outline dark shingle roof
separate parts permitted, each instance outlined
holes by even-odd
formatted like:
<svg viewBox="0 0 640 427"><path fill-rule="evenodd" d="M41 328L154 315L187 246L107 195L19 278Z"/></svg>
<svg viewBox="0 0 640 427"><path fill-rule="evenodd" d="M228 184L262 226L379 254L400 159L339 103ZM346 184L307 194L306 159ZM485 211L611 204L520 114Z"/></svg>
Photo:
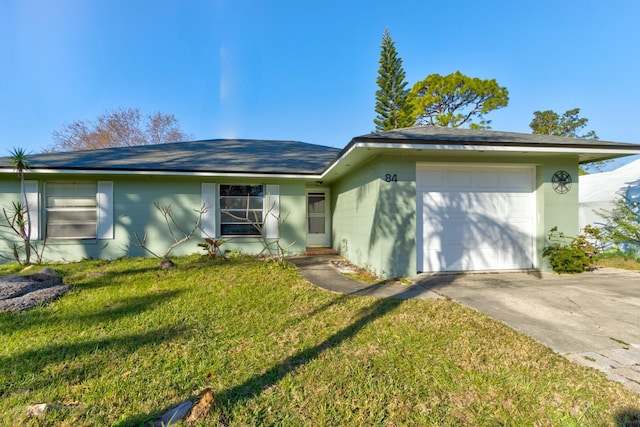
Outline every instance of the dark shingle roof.
<svg viewBox="0 0 640 427"><path fill-rule="evenodd" d="M377 133L373 133L353 138L352 142L368 142L423 143L427 144L446 143L473 145L491 145L496 146L512 144L535 146L560 147L591 147L626 148L639 149L640 145L616 142L552 136L488 130L482 130L428 126L399 129Z"/></svg>
<svg viewBox="0 0 640 427"><path fill-rule="evenodd" d="M369 134L356 137L342 150L336 148L293 141L255 140L236 140L218 139L143 146L110 148L106 149L29 155L32 170L60 170L134 172L169 173L248 174L291 175L320 175L333 166L356 145L361 143L387 146L391 148L400 148L408 144L430 146L437 150L442 146L479 146L506 147L513 145L520 147L538 147L551 152L561 152L565 149L593 151L592 148L609 154L603 158L628 155L631 150L640 153L640 145L596 140L590 140L508 132L426 126L401 129ZM9 158L0 158L0 170L11 168ZM594 158L585 158L588 162Z"/></svg>
<svg viewBox="0 0 640 427"><path fill-rule="evenodd" d="M29 155L31 169L110 171L153 171L176 172L291 174L312 175L321 173L340 150L336 148L293 141L253 140L228 140L218 139L142 146L109 148L97 150L36 154ZM7 158L0 158L0 168L9 168L10 164Z"/></svg>

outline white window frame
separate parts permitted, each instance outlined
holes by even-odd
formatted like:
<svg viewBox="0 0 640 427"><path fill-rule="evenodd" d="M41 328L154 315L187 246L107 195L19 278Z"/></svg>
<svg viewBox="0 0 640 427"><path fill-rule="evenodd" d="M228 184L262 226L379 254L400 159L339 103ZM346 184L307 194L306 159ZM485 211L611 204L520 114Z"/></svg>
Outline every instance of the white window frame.
<svg viewBox="0 0 640 427"><path fill-rule="evenodd" d="M266 185L262 184L229 184L225 183L219 185L219 190L217 199L219 203L218 217L219 233L220 237L245 237L249 238L256 237L260 237L260 231L253 225L255 212L259 212L261 218L260 227L264 230L265 218L264 216L266 211L265 207L266 193ZM227 195L223 194L226 187L234 187L232 186L245 187L261 187L261 191L262 195L258 196L246 195ZM233 198L246 198L247 203L243 208L231 209L225 208L225 200ZM242 234L238 233L225 233L224 228L226 224L246 225L245 229L250 229L251 233ZM248 218L244 221L241 219L230 221L224 220L224 213L231 212L237 217ZM261 200L259 207L254 203L258 200Z"/></svg>
<svg viewBox="0 0 640 427"><path fill-rule="evenodd" d="M42 208L43 212L44 234L48 240L87 240L110 239L114 239L113 209L113 182L109 181L48 181L44 183L44 194ZM52 224L51 223L51 212L95 212L95 221L90 220L84 222L84 225L90 224L95 226L94 232L90 234L64 235L51 235ZM95 198L95 204L86 206L74 206L74 202L67 206L50 206L50 192L51 186L63 186L68 185L70 190L73 185L95 185L95 193L92 197ZM56 195L61 200L67 198L63 195ZM82 197L90 201L90 196L87 194ZM83 225L82 220L77 223ZM70 201L74 197L68 197Z"/></svg>
<svg viewBox="0 0 640 427"><path fill-rule="evenodd" d="M113 182L109 181L98 181L97 194L97 207L98 211L97 220L97 238L102 240L115 238L115 234L113 216L113 212L114 208L113 203Z"/></svg>
<svg viewBox="0 0 640 427"><path fill-rule="evenodd" d="M24 180L25 188L26 198L31 224L31 233L30 238L33 240L40 240L39 210L39 200L38 181L34 180Z"/></svg>
<svg viewBox="0 0 640 427"><path fill-rule="evenodd" d="M264 218L264 225L263 227L266 239L275 239L280 237L280 208L279 185L265 185L265 203L264 214L267 218Z"/></svg>
<svg viewBox="0 0 640 427"><path fill-rule="evenodd" d="M201 229L201 238L215 238L219 237L218 224L218 185L214 183L201 183L201 205L205 210L202 216Z"/></svg>

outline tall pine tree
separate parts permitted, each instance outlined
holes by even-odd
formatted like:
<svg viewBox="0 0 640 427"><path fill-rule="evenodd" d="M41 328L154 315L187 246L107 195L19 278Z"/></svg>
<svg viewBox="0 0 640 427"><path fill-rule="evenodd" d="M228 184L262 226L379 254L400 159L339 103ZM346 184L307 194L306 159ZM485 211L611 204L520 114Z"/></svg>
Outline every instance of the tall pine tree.
<svg viewBox="0 0 640 427"><path fill-rule="evenodd" d="M390 35L388 29L385 29L382 39L378 75L376 82L379 88L375 93L376 97L375 112L378 114L374 120L376 127L376 131L382 131L413 126L415 121L412 112L408 89L406 89L405 72L402 66L402 59L398 57L395 47L395 44Z"/></svg>

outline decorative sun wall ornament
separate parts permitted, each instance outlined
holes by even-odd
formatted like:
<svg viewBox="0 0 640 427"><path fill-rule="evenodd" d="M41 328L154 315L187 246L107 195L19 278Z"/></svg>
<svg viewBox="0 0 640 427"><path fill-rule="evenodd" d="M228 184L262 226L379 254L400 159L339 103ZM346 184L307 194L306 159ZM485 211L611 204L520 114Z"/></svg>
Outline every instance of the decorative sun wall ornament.
<svg viewBox="0 0 640 427"><path fill-rule="evenodd" d="M561 170L556 172L555 172L552 178L552 186L555 191L560 194L564 194L568 192L571 188L572 184L572 179L569 173L565 171Z"/></svg>

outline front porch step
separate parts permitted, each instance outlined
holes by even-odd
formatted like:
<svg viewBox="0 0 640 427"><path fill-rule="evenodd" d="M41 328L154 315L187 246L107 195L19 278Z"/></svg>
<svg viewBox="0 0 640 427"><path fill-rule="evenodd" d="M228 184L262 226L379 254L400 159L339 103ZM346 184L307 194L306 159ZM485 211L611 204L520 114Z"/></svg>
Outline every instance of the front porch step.
<svg viewBox="0 0 640 427"><path fill-rule="evenodd" d="M307 247L304 253L304 255L312 256L317 255L338 255L338 252L333 249L334 248L326 247Z"/></svg>

